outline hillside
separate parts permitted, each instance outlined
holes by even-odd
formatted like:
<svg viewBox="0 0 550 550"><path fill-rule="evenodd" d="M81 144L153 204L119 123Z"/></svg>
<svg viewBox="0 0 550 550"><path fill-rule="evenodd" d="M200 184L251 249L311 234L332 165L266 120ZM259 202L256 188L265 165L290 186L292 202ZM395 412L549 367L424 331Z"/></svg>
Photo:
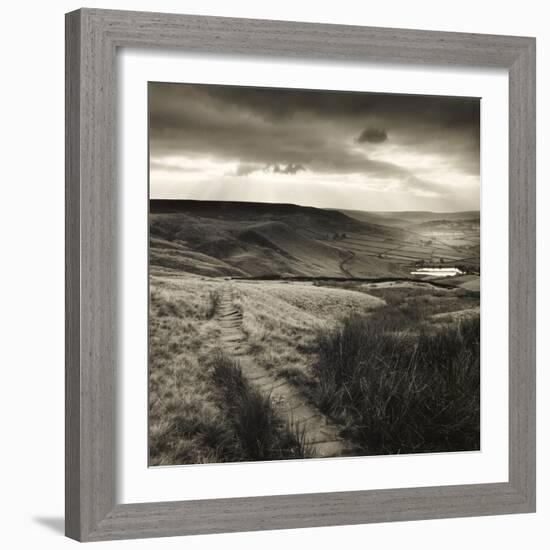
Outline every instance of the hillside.
<svg viewBox="0 0 550 550"><path fill-rule="evenodd" d="M383 212L370 212L350 210L341 210L339 211L354 219L361 221L393 227L407 228L413 225L426 224L437 222L467 222L479 224L480 216L480 211L446 212L416 211L407 211L397 212L393 211Z"/></svg>
<svg viewBox="0 0 550 550"><path fill-rule="evenodd" d="M203 201L151 200L150 205L150 269L158 272L175 271L214 277L381 277L406 275L416 260L430 261L433 255L453 262L462 256L456 249L439 243L427 248L420 235L403 229L352 217L343 212L286 204Z"/></svg>

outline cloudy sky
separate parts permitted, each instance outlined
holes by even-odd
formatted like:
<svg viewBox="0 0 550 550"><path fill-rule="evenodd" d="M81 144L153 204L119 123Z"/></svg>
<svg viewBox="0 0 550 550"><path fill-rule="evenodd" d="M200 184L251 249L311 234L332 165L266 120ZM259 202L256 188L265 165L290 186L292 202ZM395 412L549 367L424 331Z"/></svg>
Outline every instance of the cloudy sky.
<svg viewBox="0 0 550 550"><path fill-rule="evenodd" d="M479 99L461 98L185 84L149 83L150 198L283 202L321 207L363 210L419 210L452 211L478 209L480 176L479 131Z"/></svg>

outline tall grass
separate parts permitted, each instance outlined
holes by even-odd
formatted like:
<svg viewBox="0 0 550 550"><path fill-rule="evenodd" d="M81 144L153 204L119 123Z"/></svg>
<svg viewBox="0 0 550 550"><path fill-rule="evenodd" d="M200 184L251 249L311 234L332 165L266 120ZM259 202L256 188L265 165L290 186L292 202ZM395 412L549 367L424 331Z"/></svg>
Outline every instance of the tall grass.
<svg viewBox="0 0 550 550"><path fill-rule="evenodd" d="M275 412L269 395L265 395L250 385L244 376L238 362L227 357L219 351L211 360L212 376L215 383L220 389L227 407L228 419L232 426L240 449L242 460L272 460L294 458L306 458L310 452L303 433L298 426L285 425Z"/></svg>
<svg viewBox="0 0 550 550"><path fill-rule="evenodd" d="M208 297L205 312L205 317L208 321L208 319L212 319L218 310L220 303L221 299L221 295L219 289L209 290Z"/></svg>
<svg viewBox="0 0 550 550"><path fill-rule="evenodd" d="M375 315L367 316L352 315L344 319L340 327L319 332L317 340L319 352L319 359L313 370L317 381L316 400L321 409L347 426L346 434L367 454L383 454L472 450L479 449L480 390L479 363L480 336L479 329L479 317L450 326L424 328L418 333L409 333L399 330L405 323L398 309L384 308Z"/></svg>

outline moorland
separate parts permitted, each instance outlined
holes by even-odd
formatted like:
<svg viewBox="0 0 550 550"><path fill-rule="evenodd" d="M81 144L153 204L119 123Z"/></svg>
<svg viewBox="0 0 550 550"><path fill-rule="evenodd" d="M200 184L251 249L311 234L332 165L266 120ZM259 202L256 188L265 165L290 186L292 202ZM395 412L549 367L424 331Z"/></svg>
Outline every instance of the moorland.
<svg viewBox="0 0 550 550"><path fill-rule="evenodd" d="M479 271L480 267L479 212L370 212L322 209L286 204L154 200L150 202L149 280L150 284L149 355L149 465L163 465L341 456L479 450ZM457 268L458 276L439 276L438 268Z"/></svg>

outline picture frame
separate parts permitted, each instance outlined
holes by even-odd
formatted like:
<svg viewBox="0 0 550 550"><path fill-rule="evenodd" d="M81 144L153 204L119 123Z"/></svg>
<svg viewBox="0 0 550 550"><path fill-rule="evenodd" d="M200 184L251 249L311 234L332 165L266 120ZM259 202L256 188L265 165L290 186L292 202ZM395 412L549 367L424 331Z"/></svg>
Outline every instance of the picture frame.
<svg viewBox="0 0 550 550"><path fill-rule="evenodd" d="M90 9L81 9L66 15L66 535L80 541L90 541L308 527L534 512L536 507L535 420L535 38L258 20ZM116 320L117 211L116 142L116 94L115 61L118 47L175 49L210 54L235 54L274 57L448 65L508 69L509 75L509 474L508 482L462 485L130 504L115 503L115 402L117 347Z"/></svg>

